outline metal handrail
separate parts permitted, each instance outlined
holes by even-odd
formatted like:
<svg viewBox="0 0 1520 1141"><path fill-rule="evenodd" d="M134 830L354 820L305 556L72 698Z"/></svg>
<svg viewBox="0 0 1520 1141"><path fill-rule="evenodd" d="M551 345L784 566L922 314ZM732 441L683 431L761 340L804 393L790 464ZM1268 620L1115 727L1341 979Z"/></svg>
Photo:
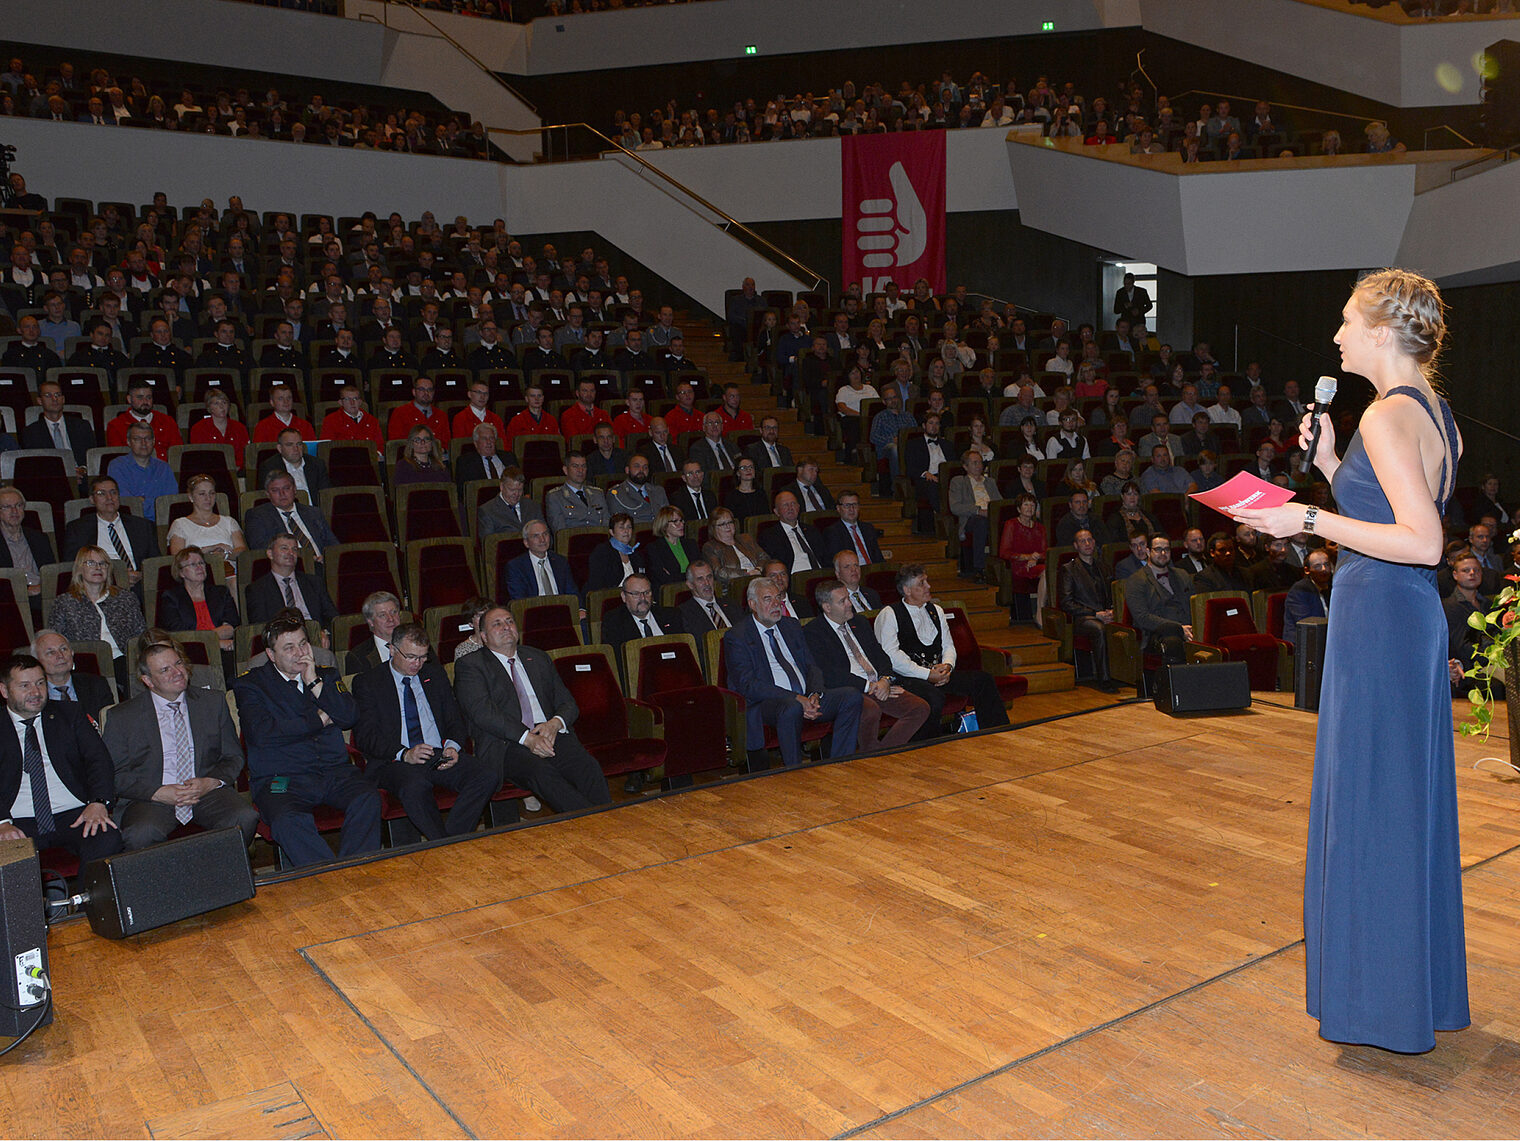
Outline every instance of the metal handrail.
<svg viewBox="0 0 1520 1141"><path fill-rule="evenodd" d="M431 27L443 38L500 86L534 113L538 113L537 107L521 93L515 89L464 45L428 16L424 10L410 0L387 0L382 9L388 16L383 25L389 27L388 14L392 3L407 8Z"/></svg>
<svg viewBox="0 0 1520 1141"><path fill-rule="evenodd" d="M1479 157L1454 166L1448 173L1448 181L1453 182L1478 172L1475 168L1491 165L1502 165L1520 156L1520 144L1515 144L1500 150L1493 150Z"/></svg>
<svg viewBox="0 0 1520 1141"><path fill-rule="evenodd" d="M812 291L831 284L827 278L798 260L654 164L607 136L597 128L583 122L557 124L546 124L537 129L486 128L488 134L532 135L574 128L584 129L606 144L608 148L631 159L704 209L722 220L720 226L726 232L736 229L752 242L762 247L774 260L778 260L801 272L793 274L801 280L812 279Z"/></svg>
<svg viewBox="0 0 1520 1141"><path fill-rule="evenodd" d="M1344 119L1363 124L1377 121L1372 117L1275 101L1270 101L1273 107ZM1193 89L1168 97L1174 105L1189 96L1205 96L1227 100L1233 103L1254 105L1259 97L1246 96L1227 93ZM1445 123L1424 129L1427 141L1431 131L1445 129L1471 147L1478 145L1455 128Z"/></svg>

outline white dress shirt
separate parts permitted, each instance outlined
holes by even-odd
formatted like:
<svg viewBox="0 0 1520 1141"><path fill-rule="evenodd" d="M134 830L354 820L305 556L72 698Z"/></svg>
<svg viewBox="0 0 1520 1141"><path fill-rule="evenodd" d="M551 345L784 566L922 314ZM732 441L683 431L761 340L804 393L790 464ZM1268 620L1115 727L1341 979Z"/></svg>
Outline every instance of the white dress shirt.
<svg viewBox="0 0 1520 1141"><path fill-rule="evenodd" d="M890 606L884 606L877 615L874 628L877 639L888 656L896 676L924 679L928 677L930 671L910 659L901 647L898 632L897 612ZM934 640L935 622L929 615L926 607L905 604L919 641L929 643ZM941 643L941 660L954 667L957 660L955 648L944 610L937 607L939 617L938 624Z"/></svg>

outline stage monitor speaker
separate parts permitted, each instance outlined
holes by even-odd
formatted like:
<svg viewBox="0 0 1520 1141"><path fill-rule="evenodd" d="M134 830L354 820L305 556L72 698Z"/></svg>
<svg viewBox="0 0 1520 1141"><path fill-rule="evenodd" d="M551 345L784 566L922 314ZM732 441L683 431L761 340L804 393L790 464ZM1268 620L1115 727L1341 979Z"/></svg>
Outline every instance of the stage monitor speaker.
<svg viewBox="0 0 1520 1141"><path fill-rule="evenodd" d="M1310 711L1318 711L1327 641L1327 618L1305 618L1296 623L1294 634L1294 676L1295 708Z"/></svg>
<svg viewBox="0 0 1520 1141"><path fill-rule="evenodd" d="M0 841L0 925L3 929L3 959L0 968L4 975L4 984L0 988L0 1037L16 1038L35 1024L44 1025L52 1021L51 1009L38 1024L38 1016L46 993L35 985L22 986L33 979L29 971L47 972L46 922L39 862L31 838Z"/></svg>
<svg viewBox="0 0 1520 1141"><path fill-rule="evenodd" d="M86 897L84 909L94 932L116 940L254 897L255 887L241 830L233 827L192 835L94 861L82 870L78 891Z"/></svg>
<svg viewBox="0 0 1520 1141"><path fill-rule="evenodd" d="M1220 662L1188 665L1166 665L1159 671L1154 700L1156 709L1173 716L1185 714L1233 711L1250 708L1252 702L1248 666L1243 662Z"/></svg>

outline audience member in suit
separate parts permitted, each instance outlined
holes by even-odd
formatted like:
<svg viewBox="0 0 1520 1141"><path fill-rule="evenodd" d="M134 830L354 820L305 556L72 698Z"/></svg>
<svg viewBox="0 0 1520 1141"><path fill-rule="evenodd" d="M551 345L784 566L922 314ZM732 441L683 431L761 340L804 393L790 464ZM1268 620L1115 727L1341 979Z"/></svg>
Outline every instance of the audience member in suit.
<svg viewBox="0 0 1520 1141"><path fill-rule="evenodd" d="M552 532L556 533L567 528L591 526L607 526L609 516L604 491L587 483L587 459L578 453L571 452L564 459L563 468L567 481L546 494L546 518Z"/></svg>
<svg viewBox="0 0 1520 1141"><path fill-rule="evenodd" d="M1482 566L1473 550L1466 549L1452 558L1453 589L1442 601L1448 629L1448 670L1453 696L1464 696L1471 683L1465 680L1474 666L1474 652L1485 639L1469 624L1473 614L1488 614L1492 605L1492 598L1481 591ZM1515 684L1516 678L1494 678L1489 686L1495 700L1504 700L1507 696L1506 683Z"/></svg>
<svg viewBox="0 0 1520 1141"><path fill-rule="evenodd" d="M858 688L825 686L821 670L810 654L800 623L782 616L782 593L768 578L753 578L746 593L750 614L724 636L728 686L746 699L746 745L752 756L764 749L764 726L774 727L785 767L796 767L802 763L801 734L804 721L831 722L830 756L836 759L856 752L864 693Z"/></svg>
<svg viewBox="0 0 1520 1141"><path fill-rule="evenodd" d="M477 517L477 524L481 537L497 534L521 536L526 524L535 520L543 521L542 511L534 500L524 496L525 478L516 466L505 469L499 481L499 495L480 507Z"/></svg>
<svg viewBox="0 0 1520 1141"><path fill-rule="evenodd" d="M278 451L261 463L258 472L258 483L267 485L270 473L284 471L290 475L298 490L305 490L312 504L319 503L322 492L332 485L324 462L316 456L307 454L306 442L298 428L288 427L278 433L276 444Z"/></svg>
<svg viewBox="0 0 1520 1141"><path fill-rule="evenodd" d="M688 522L697 523L710 520L719 509L718 497L706 485L706 471L696 459L688 459L681 467L682 485L670 498L671 505L679 509Z"/></svg>
<svg viewBox="0 0 1520 1141"><path fill-rule="evenodd" d="M1182 663L1185 657L1185 642L1193 639L1190 598L1194 590L1192 579L1185 573L1171 566L1170 539L1162 533L1151 537L1147 565L1124 580L1125 601L1135 626L1147 635L1145 650L1161 653L1167 662Z"/></svg>
<svg viewBox="0 0 1520 1141"><path fill-rule="evenodd" d="M270 499L250 509L244 517L244 537L250 549L256 550L266 546L278 534L294 534L300 546L311 550L315 559L321 563L325 550L339 542L324 516L316 507L297 502L295 480L282 466L265 469L264 488Z"/></svg>
<svg viewBox="0 0 1520 1141"><path fill-rule="evenodd" d="M1097 688L1106 692L1116 692L1118 688L1109 676L1105 626L1115 620L1112 599L1112 581L1103 564L1095 558L1096 540L1091 529L1078 530L1074 542L1078 557L1060 566L1058 574L1058 605L1072 622L1074 634L1087 638L1094 663L1094 675Z"/></svg>
<svg viewBox="0 0 1520 1141"><path fill-rule="evenodd" d="M760 540L761 546L770 557L782 562L794 573L826 568L829 560L822 535L811 524L800 521L800 503L792 492L782 491L775 496L774 509L781 525L765 529Z"/></svg>
<svg viewBox="0 0 1520 1141"><path fill-rule="evenodd" d="M821 585L815 596L821 612L804 630L805 639L821 672L824 685L830 688L855 688L863 693L860 727L860 748L901 747L921 732L931 714L930 700L918 690L928 690L928 683L894 678L891 663L877 640L870 621L855 614L846 585L834 580ZM896 719L886 736L878 740L883 713Z"/></svg>
<svg viewBox="0 0 1520 1141"><path fill-rule="evenodd" d="M31 652L41 663L47 676L49 701L71 701L79 704L88 717L98 722L102 710L114 704L116 699L110 683L99 675L76 670L73 649L67 638L55 631L43 629L36 632L31 645Z"/></svg>
<svg viewBox="0 0 1520 1141"><path fill-rule="evenodd" d="M875 635L890 659L896 677L928 681L929 689L919 691L931 704L928 733L938 733L945 693L964 695L972 701L980 730L1009 724L1007 712L992 676L981 670L960 666L945 612L932 601L932 589L922 564L906 564L898 570L896 581L901 601L881 608L875 621Z"/></svg>
<svg viewBox="0 0 1520 1141"><path fill-rule="evenodd" d="M715 592L716 581L712 565L704 559L696 559L687 566L686 582L693 594L676 608L682 631L692 635L699 647L704 645L707 632L714 629L725 630L737 624L743 617L742 612L732 604L717 599Z"/></svg>
<svg viewBox="0 0 1520 1141"><path fill-rule="evenodd" d="M630 574L649 575L648 557L643 545L635 542L633 521L627 514L613 515L609 528L609 539L591 550L586 588L588 592L619 586Z"/></svg>
<svg viewBox="0 0 1520 1141"><path fill-rule="evenodd" d="M344 813L338 856L343 859L380 848L382 799L375 784L353 768L342 733L358 724L358 707L334 669L317 667L303 622L284 616L265 625L264 639L269 661L244 673L233 686L244 741L253 800L288 862L299 867L331 860L332 852L316 828L312 810L323 804Z"/></svg>
<svg viewBox="0 0 1520 1141"><path fill-rule="evenodd" d="M749 445L744 454L755 462L758 472L763 472L772 468L791 468L795 466L789 446L779 442L779 420L774 416L767 415L762 418L760 425L761 439Z"/></svg>
<svg viewBox="0 0 1520 1141"><path fill-rule="evenodd" d="M668 506L669 500L663 488L650 482L649 464L646 457L634 453L625 460L624 469L627 479L608 494L609 511L628 514L637 525L653 523L657 514Z"/></svg>
<svg viewBox="0 0 1520 1141"><path fill-rule="evenodd" d="M848 489L839 494L836 508L840 518L823 532L823 545L825 553L831 558L840 551L854 551L866 564L884 562L889 555L880 546L880 532L871 522L859 519L859 494Z"/></svg>
<svg viewBox="0 0 1520 1141"><path fill-rule="evenodd" d="M1238 565L1235 541L1222 531L1210 536L1208 547L1210 566L1192 580L1192 590L1197 592L1236 591L1249 594L1251 589Z"/></svg>
<svg viewBox="0 0 1520 1141"><path fill-rule="evenodd" d="M29 592L35 601L40 598L40 568L55 561L52 543L48 536L40 530L23 525L26 501L22 492L13 486L0 489L0 541L0 569L18 569L25 572Z"/></svg>
<svg viewBox="0 0 1520 1141"><path fill-rule="evenodd" d="M40 663L28 654L14 654L0 661L0 694L6 702L10 731L0 733L0 841L32 837L38 850L61 846L76 854L83 863L121 851L121 834L109 812L115 796L114 772L109 751L80 705L72 702L48 702L48 681Z"/></svg>
<svg viewBox="0 0 1520 1141"><path fill-rule="evenodd" d="M64 413L65 396L60 383L52 380L41 380L38 386L38 398L43 413L30 424L23 427L20 434L20 446L24 449L63 449L72 451L77 475L83 476L86 467L89 450L96 446L96 436L92 425L77 415Z"/></svg>
<svg viewBox="0 0 1520 1141"><path fill-rule="evenodd" d="M665 417L651 417L649 424L649 438L638 445L637 452L649 459L651 472L657 477L682 471L682 456L671 437L671 432Z"/></svg>
<svg viewBox="0 0 1520 1141"><path fill-rule="evenodd" d="M424 626L413 621L394 627L391 658L354 678L354 695L359 717L353 735L354 744L366 758L366 774L401 802L410 819L426 840L473 833L488 803L503 782L499 763L462 751L469 734L444 669L432 655ZM457 796L445 825L434 792L435 788L450 789Z"/></svg>
<svg viewBox="0 0 1520 1141"><path fill-rule="evenodd" d="M461 489L473 482L483 480L499 480L508 469L515 466L515 457L502 454L499 449L500 437L494 423L484 422L474 426L471 437L473 450L464 451L460 456L455 467L456 480Z"/></svg>
<svg viewBox="0 0 1520 1141"><path fill-rule="evenodd" d="M245 595L248 622L257 624L268 623L281 610L287 607L298 609L306 619L315 621L323 630L324 647L328 645L327 632L338 613L322 579L299 570L299 550L296 538L288 533L278 533L266 545L266 553L270 561L270 571L248 583Z"/></svg>
<svg viewBox="0 0 1520 1141"><path fill-rule="evenodd" d="M835 552L832 561L835 576L846 588L856 614L879 610L881 605L881 598L879 592L862 582L862 565L857 553L851 549Z"/></svg>
<svg viewBox="0 0 1520 1141"><path fill-rule="evenodd" d="M542 520L533 520L525 525L522 532L527 551L508 562L503 573L504 579L503 586L508 599L514 600L559 594L580 595L580 590L573 577L568 559L550 548L551 537L548 528Z"/></svg>
<svg viewBox="0 0 1520 1141"><path fill-rule="evenodd" d="M781 616L800 620L813 618L813 608L806 599L796 595L791 588L791 574L785 563L775 559L766 559L762 569L763 575L771 580L781 593Z"/></svg>
<svg viewBox="0 0 1520 1141"><path fill-rule="evenodd" d="M1185 532L1183 543L1183 551L1175 557L1174 565L1191 576L1195 576L1207 569L1211 565L1208 558L1207 542L1201 528L1191 528Z"/></svg>
<svg viewBox="0 0 1520 1141"><path fill-rule="evenodd" d="M623 606L606 613L601 625L601 642L619 651L626 642L643 638L683 632L679 615L675 610L653 604L654 588L651 580L645 575L632 574L622 583L621 592Z"/></svg>
<svg viewBox="0 0 1520 1141"><path fill-rule="evenodd" d="M159 555L156 530L149 521L120 512L120 493L116 481L108 475L99 475L90 480L89 489L94 511L84 513L65 527L63 547L59 557L64 561L71 561L83 546L99 546L116 558L121 558L128 563L134 575L133 582L140 578L140 568L145 560Z"/></svg>
<svg viewBox="0 0 1520 1141"><path fill-rule="evenodd" d="M697 544L688 534L684 517L678 509L667 505L661 508L654 518L653 536L644 546L648 561L649 572L657 589L683 580L691 563L701 557Z"/></svg>
<svg viewBox="0 0 1520 1141"><path fill-rule="evenodd" d="M381 590L367 595L360 609L370 635L348 650L344 674L359 674L389 662L393 651L392 635L405 619L400 599L393 593Z"/></svg>
<svg viewBox="0 0 1520 1141"><path fill-rule="evenodd" d="M1281 631L1269 631L1291 644L1296 642L1297 623L1306 618L1327 618L1333 575L1333 569L1328 552L1322 549L1311 549L1308 555L1302 578L1287 591L1283 609L1283 626Z"/></svg>
<svg viewBox="0 0 1520 1141"><path fill-rule="evenodd" d="M805 458L798 466L796 479L784 488L796 496L804 514L833 510L835 506L835 497L819 478L817 462Z"/></svg>
<svg viewBox="0 0 1520 1141"><path fill-rule="evenodd" d="M1266 542L1266 558L1247 569L1244 575L1248 588L1252 591L1263 590L1273 593L1289 589L1302 578L1302 568L1293 564L1288 557L1289 543L1286 538L1272 538Z"/></svg>
<svg viewBox="0 0 1520 1141"><path fill-rule="evenodd" d="M611 797L601 766L581 744L573 730L579 709L546 653L520 644L518 626L507 607L493 607L482 616L480 634L485 648L456 661L456 693L479 758L499 766L506 779L534 794L556 811L567 812L610 803Z"/></svg>
<svg viewBox="0 0 1520 1141"><path fill-rule="evenodd" d="M118 802L114 811L126 850L135 850L166 840L175 828L193 822L207 829L239 827L246 846L254 837L259 814L239 795L235 784L244 767L243 748L222 692L190 687L190 671L176 645L158 644L145 651L137 662L143 692L112 709L104 731L104 741L113 759Z"/></svg>
<svg viewBox="0 0 1520 1141"><path fill-rule="evenodd" d="M610 424L604 422L596 425L593 431L594 445L586 454L589 475L594 478L624 474L628 463L628 453L618 446L618 439Z"/></svg>
<svg viewBox="0 0 1520 1141"><path fill-rule="evenodd" d="M687 455L688 462L696 461L704 471L733 471L739 457L732 443L725 439L723 418L716 412L709 412L704 416L702 424L702 435L690 444Z"/></svg>

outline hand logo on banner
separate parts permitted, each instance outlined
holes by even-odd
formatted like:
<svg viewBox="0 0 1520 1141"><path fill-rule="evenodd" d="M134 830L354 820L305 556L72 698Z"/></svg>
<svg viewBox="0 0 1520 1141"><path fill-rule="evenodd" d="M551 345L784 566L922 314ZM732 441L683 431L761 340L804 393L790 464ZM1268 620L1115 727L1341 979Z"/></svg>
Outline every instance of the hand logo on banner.
<svg viewBox="0 0 1520 1141"><path fill-rule="evenodd" d="M857 248L862 251L862 265L873 269L912 265L922 257L928 241L927 214L901 161L892 164L889 174L893 197L861 200L859 207Z"/></svg>

